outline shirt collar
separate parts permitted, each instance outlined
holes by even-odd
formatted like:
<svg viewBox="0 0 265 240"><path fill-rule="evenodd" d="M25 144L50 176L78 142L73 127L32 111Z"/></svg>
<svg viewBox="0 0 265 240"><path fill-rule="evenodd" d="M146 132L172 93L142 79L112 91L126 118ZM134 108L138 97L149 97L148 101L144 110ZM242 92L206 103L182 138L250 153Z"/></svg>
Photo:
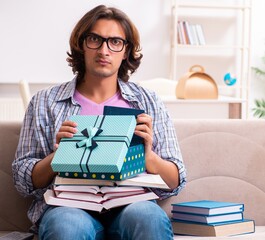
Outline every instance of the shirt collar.
<svg viewBox="0 0 265 240"><path fill-rule="evenodd" d="M59 93L56 100L59 101L63 101L68 99L72 99L72 102L75 102L73 98L76 87L77 82L76 77L75 78L68 82L64 84L62 90L60 94Z"/></svg>
<svg viewBox="0 0 265 240"><path fill-rule="evenodd" d="M137 101L138 103L139 99L139 92L133 91L132 90L129 85L128 82L125 82L120 79L118 79L118 83L122 97L127 100L130 101Z"/></svg>
<svg viewBox="0 0 265 240"><path fill-rule="evenodd" d="M120 79L118 79L118 83L122 97L126 100L131 101L129 102L134 101L138 102L139 100L140 95L139 92L132 91L132 90L127 82L125 82ZM56 100L59 101L63 101L68 99L72 99L72 102L75 103L74 98L73 98L76 87L77 81L76 77L69 82L65 83L64 88L61 92L62 93L58 95Z"/></svg>

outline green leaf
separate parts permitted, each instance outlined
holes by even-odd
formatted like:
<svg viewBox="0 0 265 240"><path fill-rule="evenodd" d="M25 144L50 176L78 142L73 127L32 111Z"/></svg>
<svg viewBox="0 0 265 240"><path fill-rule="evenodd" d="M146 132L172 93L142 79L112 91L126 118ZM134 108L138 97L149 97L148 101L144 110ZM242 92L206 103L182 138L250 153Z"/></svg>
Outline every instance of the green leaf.
<svg viewBox="0 0 265 240"><path fill-rule="evenodd" d="M252 109L254 117L261 118L265 118L265 100L263 99L257 100L256 98L255 102L255 106L257 106Z"/></svg>
<svg viewBox="0 0 265 240"><path fill-rule="evenodd" d="M261 68L253 67L252 68L252 69L257 76L260 77L265 78L265 71L260 69Z"/></svg>

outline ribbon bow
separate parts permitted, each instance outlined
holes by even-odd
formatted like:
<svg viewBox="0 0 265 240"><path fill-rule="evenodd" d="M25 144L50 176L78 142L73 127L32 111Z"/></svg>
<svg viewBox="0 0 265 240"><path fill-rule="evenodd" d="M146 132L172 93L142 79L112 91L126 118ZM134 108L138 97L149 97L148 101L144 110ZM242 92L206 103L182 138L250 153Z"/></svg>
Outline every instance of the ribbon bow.
<svg viewBox="0 0 265 240"><path fill-rule="evenodd" d="M93 140L94 137L99 135L103 130L96 127L91 127L91 126L88 128L86 128L81 132L86 138L77 143L76 142L76 147L78 148L82 147L89 148L92 150L98 146L98 145L95 140Z"/></svg>

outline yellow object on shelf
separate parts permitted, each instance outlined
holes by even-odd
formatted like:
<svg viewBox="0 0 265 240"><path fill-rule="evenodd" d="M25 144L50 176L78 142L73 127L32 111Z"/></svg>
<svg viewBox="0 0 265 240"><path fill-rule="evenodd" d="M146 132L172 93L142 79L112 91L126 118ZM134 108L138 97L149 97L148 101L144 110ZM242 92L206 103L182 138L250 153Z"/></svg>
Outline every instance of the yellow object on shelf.
<svg viewBox="0 0 265 240"><path fill-rule="evenodd" d="M180 78L176 87L176 97L180 99L217 99L218 97L218 90L217 85L213 78L204 72L204 68L199 65L195 65L190 68L190 70L185 75Z"/></svg>

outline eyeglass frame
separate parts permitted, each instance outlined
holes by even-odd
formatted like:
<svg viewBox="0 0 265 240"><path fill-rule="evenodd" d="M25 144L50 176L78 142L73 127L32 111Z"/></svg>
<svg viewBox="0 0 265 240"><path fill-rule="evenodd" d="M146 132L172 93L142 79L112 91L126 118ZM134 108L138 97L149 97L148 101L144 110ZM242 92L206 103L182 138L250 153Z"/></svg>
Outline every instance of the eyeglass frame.
<svg viewBox="0 0 265 240"><path fill-rule="evenodd" d="M108 49L113 52L121 52L124 48L127 43L128 45L128 41L120 37L111 37L105 38L97 34L93 33L89 33L85 35L84 40L87 48L94 50L96 50L101 48L104 42L106 42ZM101 39L101 44L96 48L92 48L88 46L87 41L87 37L91 35L96 37L100 39ZM121 50L117 51L110 48L109 44L109 40L114 40L112 39L117 39L122 41L123 43Z"/></svg>

